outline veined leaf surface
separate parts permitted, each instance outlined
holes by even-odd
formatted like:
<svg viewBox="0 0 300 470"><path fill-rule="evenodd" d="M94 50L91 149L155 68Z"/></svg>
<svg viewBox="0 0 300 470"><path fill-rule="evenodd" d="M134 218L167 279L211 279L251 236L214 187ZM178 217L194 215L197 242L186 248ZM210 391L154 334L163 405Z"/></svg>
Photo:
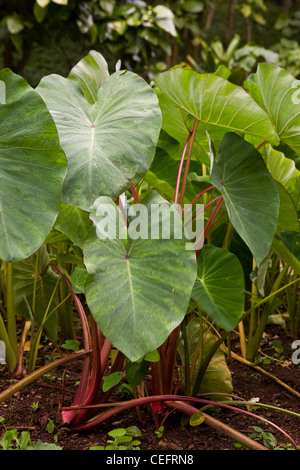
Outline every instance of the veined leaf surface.
<svg viewBox="0 0 300 470"><path fill-rule="evenodd" d="M95 96L96 84L91 85L92 93L83 87L81 80L72 77L66 78L54 74L43 78L37 88L48 107L57 126L60 141L68 160L68 169L63 188L63 203L89 211L97 197L105 195L114 198L141 180L149 168L153 160L161 126L161 113L156 95L150 86L140 76L128 71L119 71L106 78ZM92 104L93 99L97 100Z"/></svg>
<svg viewBox="0 0 300 470"><path fill-rule="evenodd" d="M177 108L177 112L163 112L163 129L173 137L182 140L191 132L196 120L199 121L196 136L196 143L207 150L206 130L210 135L213 141L221 140L228 131L259 137L263 140L268 140L272 143L278 144L279 140L268 115L244 89L229 82L223 78L213 74L199 74L194 71L178 68L169 71L159 74L155 80L163 95L161 99L165 110ZM168 99L171 101L168 106Z"/></svg>
<svg viewBox="0 0 300 470"><path fill-rule="evenodd" d="M232 330L237 324L241 316L244 305L244 277L242 267L237 257L228 251L212 245L204 245L201 250L197 263L198 267L196 281L192 293L192 297L197 303L201 309L209 315L211 319L215 321L217 325L228 331Z"/></svg>
<svg viewBox="0 0 300 470"><path fill-rule="evenodd" d="M300 152L300 81L295 79L291 74L281 67L266 63L259 63L256 74L251 74L245 83L245 87L261 107L267 112L271 119L275 130L282 141L299 154Z"/></svg>
<svg viewBox="0 0 300 470"><path fill-rule="evenodd" d="M97 236L98 222L97 209L92 211L91 216L95 225L86 240L84 247L84 260L88 273L88 277L85 290L87 302L96 321L105 336L133 362L160 346L174 329L181 323L187 310L196 275L196 260L194 251L186 250L184 239L175 239L171 228L170 239L154 238L141 238L133 239L127 229L117 208L109 198L100 198L100 202L107 203L109 216L113 219L116 214L120 224L122 237L101 239ZM167 218L172 212L178 222L179 213L166 205L164 213ZM141 226L148 225L148 215L141 213L140 218Z"/></svg>
<svg viewBox="0 0 300 470"><path fill-rule="evenodd" d="M256 149L242 138L234 133L228 133L224 138L220 147L219 160L214 162L211 175L211 183L217 187L223 194L229 217L237 232L247 245L256 260L256 264L260 265L268 254L276 231L279 209L279 198L276 184L268 170L262 157Z"/></svg>
<svg viewBox="0 0 300 470"><path fill-rule="evenodd" d="M61 198L62 186L66 171L67 160L60 146L56 128L51 116L39 94L29 86L25 80L8 69L3 69L0 73L0 179L0 258L10 262L26 258L33 254L41 245L50 231L57 215Z"/></svg>

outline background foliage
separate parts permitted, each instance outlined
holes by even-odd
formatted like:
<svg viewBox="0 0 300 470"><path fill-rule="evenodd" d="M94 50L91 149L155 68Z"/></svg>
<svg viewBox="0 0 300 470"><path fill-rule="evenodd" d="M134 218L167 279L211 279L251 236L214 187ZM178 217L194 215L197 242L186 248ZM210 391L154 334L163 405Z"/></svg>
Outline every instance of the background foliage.
<svg viewBox="0 0 300 470"><path fill-rule="evenodd" d="M146 79L153 79L157 73L183 61L194 68L212 72L222 63L243 73L236 78L237 82L245 78L244 74L253 71L257 61L265 60L286 67L296 78L300 72L300 47L299 42L300 0L181 0L162 2L158 0L145 1L141 0L88 0L84 1L70 0L2 0L0 20L0 67L7 67L23 76L32 86L36 86L42 77L53 72L66 76L71 67L93 47L105 56L112 71L119 58L125 67L143 75Z"/></svg>

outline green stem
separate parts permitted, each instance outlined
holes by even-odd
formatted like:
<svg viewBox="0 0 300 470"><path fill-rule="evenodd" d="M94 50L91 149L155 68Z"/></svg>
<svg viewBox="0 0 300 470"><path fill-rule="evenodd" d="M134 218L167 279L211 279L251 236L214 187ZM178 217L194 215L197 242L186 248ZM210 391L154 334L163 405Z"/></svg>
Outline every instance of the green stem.
<svg viewBox="0 0 300 470"><path fill-rule="evenodd" d="M41 336L44 329L44 326L46 322L51 316L67 299L67 297L54 308L52 310L49 314L49 311L50 307L53 301L54 296L56 292L60 279L58 279L55 287L53 291L50 299L47 306L43 319L35 336L30 350L30 353L28 369L29 373L31 373L35 368L36 361L38 352L38 348L40 343Z"/></svg>
<svg viewBox="0 0 300 470"><path fill-rule="evenodd" d="M184 364L185 372L184 376L185 378L184 382L185 390L185 395L190 395L191 391L191 379L190 375L191 375L190 369L189 352L189 347L187 338L187 334L186 330L187 324L186 318L185 317L182 323L182 334L184 346Z"/></svg>
<svg viewBox="0 0 300 470"><path fill-rule="evenodd" d="M283 291L289 286L299 281L300 281L300 278L298 278L294 280L280 288L270 294L266 297L260 300L254 305L249 308L243 315L242 319L245 319L249 314L254 309L258 307L271 299L279 293Z"/></svg>
<svg viewBox="0 0 300 470"><path fill-rule="evenodd" d="M222 245L223 249L229 250L233 237L235 230L231 222L229 220L228 224L226 234Z"/></svg>
<svg viewBox="0 0 300 470"><path fill-rule="evenodd" d="M267 301L258 323L257 324L256 329L251 338L250 337L248 341L247 356L248 361L254 361L259 348L259 346L262 336L267 324L268 318L272 311L274 300L274 296ZM273 286L271 293L277 291L284 278L289 267L287 264L280 272Z"/></svg>
<svg viewBox="0 0 300 470"><path fill-rule="evenodd" d="M14 306L13 278L13 263L9 262L4 262L5 269L6 275L6 298L7 320L7 330L11 347L15 355L17 356L18 350L17 340L16 321Z"/></svg>
<svg viewBox="0 0 300 470"><path fill-rule="evenodd" d="M295 417L300 418L300 414L290 410L263 403L255 403L251 401L237 400L229 400L231 401L222 400L222 403L232 405L240 405L253 408L264 408L285 413Z"/></svg>
<svg viewBox="0 0 300 470"><path fill-rule="evenodd" d="M34 317L36 305L36 300L37 282L38 272L39 254L39 250L37 250L36 253L36 261L34 277L33 295L32 304L32 309L33 317Z"/></svg>

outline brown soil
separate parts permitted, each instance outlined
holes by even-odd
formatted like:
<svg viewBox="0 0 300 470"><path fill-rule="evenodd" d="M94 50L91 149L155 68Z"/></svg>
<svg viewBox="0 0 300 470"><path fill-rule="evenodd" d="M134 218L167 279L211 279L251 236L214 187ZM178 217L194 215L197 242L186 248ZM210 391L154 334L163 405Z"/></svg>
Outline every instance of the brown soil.
<svg viewBox="0 0 300 470"><path fill-rule="evenodd" d="M138 426L142 434L140 449L160 451L237 450L233 439L213 429L204 423L199 426L182 425L181 415L173 411L164 422L164 431L161 438L156 437L153 417L147 408L141 408L139 417L135 409L121 413L110 420L88 431L72 434L59 431L57 444L65 450L87 450L94 445L106 445L108 430L134 425ZM32 414L31 405L38 401L38 410L34 413L31 431L32 441L54 442L54 437L45 429L49 419L54 421L59 430L60 426L58 407L62 390L61 379L66 367L56 369L51 376L39 379L16 394L10 399L0 405L0 416L4 416L6 425L10 422L10 427L27 430ZM261 402L295 412L300 414L300 398L263 373L236 360L229 364L232 374L234 393L245 400L258 397ZM269 343L274 337L284 345L284 351L278 363L273 360L268 365L262 363L258 364L300 394L300 366L291 363L291 345L293 341L286 333L275 327L269 329L265 342L262 347L266 354L275 354ZM253 431L253 424L271 433L277 438L277 445L290 443L289 438L273 426L244 414L220 408L212 408L208 412L226 424L249 436ZM269 420L285 432L300 446L300 418L281 412L260 408L256 408L254 413ZM68 365L68 378L66 383L65 402L70 403L74 397L75 383L80 376L81 360ZM3 366L0 366L0 392L9 387L9 377ZM124 399L116 394L115 400ZM163 419L165 415L160 415L159 420ZM0 438L4 430L0 429ZM233 347L237 347L233 340Z"/></svg>

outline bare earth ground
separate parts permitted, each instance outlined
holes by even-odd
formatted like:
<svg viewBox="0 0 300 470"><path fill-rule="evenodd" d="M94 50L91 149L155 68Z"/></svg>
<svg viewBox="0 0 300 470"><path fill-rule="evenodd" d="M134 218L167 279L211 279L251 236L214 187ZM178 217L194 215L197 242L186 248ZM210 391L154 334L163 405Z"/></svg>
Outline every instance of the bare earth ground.
<svg viewBox="0 0 300 470"><path fill-rule="evenodd" d="M164 423L164 431L162 437L157 437L153 418L147 408L141 408L141 421L134 408L88 431L77 434L59 432L57 444L65 450L86 450L95 445L106 445L108 431L116 428L137 425L142 434L140 450L178 451L221 450L238 451L233 440L205 424L195 427L181 425L180 415L175 412L171 413ZM32 414L31 405L38 401L38 408L34 415L31 430L32 441L54 442L53 435L45 429L49 419L53 420L58 428L60 427L58 406L62 391L61 378L65 368L58 368L51 376L41 378L14 395L13 398L0 405L0 416L4 416L6 425L10 422L10 427L27 430ZM300 413L300 399L295 395L262 373L233 359L230 366L232 374L234 393L243 399L259 398L261 403L273 405ZM283 331L275 327L269 329L266 343L263 347L267 355L275 353L267 342L274 338L284 345L284 353L280 356L281 363L273 361L263 367L299 393L300 389L300 366L291 363L291 345L293 340ZM288 438L272 426L267 425L257 419L229 410L218 408L208 412L230 426L249 436L253 431L252 425L261 427L265 431L271 432L277 438L277 445L289 443ZM281 428L300 446L300 419L284 413L260 408L253 412L266 418ZM65 395L65 404L71 403L76 389L74 385L79 378L82 364L80 359L68 365L68 377ZM0 366L0 392L10 386L9 377L3 366ZM123 400L121 396L116 395L115 400ZM4 430L0 429L0 438Z"/></svg>

